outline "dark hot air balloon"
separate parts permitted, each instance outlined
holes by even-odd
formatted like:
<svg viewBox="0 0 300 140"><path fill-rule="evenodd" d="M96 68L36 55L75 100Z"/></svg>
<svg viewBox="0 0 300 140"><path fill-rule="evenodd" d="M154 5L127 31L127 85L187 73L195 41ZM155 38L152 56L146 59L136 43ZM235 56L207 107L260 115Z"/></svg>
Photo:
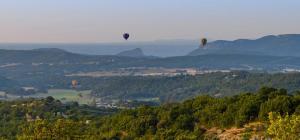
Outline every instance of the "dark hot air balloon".
<svg viewBox="0 0 300 140"><path fill-rule="evenodd" d="M205 38L204 37L201 41L202 47L204 47L207 43L207 39Z"/></svg>
<svg viewBox="0 0 300 140"><path fill-rule="evenodd" d="M128 40L130 36L129 33L124 33L123 36L124 39L127 40Z"/></svg>

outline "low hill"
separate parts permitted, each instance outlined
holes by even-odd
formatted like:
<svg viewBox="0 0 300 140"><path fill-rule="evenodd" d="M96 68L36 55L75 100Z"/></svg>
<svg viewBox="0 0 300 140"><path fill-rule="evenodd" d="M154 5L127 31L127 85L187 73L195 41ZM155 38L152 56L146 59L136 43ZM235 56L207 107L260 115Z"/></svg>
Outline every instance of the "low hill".
<svg viewBox="0 0 300 140"><path fill-rule="evenodd" d="M105 63L113 61L116 62L123 61L125 62L129 60L135 60L132 58L123 57L115 56L103 56L93 55L95 56L89 55L85 55L72 53L62 50L58 49L44 48L43 49L25 50L0 50L0 64L11 63L62 63L74 63L72 64L81 63L91 62Z"/></svg>
<svg viewBox="0 0 300 140"><path fill-rule="evenodd" d="M130 65L130 64L145 60L147 58L137 58L117 56L112 55L110 56L86 55L76 54L57 49L37 49L33 50L0 50L0 72L2 76L8 77L21 83L26 85L30 80L30 83L39 83L39 79L50 78L56 76L60 77L70 73L83 72L96 71L115 68L118 68Z"/></svg>
<svg viewBox="0 0 300 140"><path fill-rule="evenodd" d="M117 54L117 56L122 56L133 57L137 58L142 57L146 57L142 50L143 49L137 48L134 49L125 51L124 51Z"/></svg>

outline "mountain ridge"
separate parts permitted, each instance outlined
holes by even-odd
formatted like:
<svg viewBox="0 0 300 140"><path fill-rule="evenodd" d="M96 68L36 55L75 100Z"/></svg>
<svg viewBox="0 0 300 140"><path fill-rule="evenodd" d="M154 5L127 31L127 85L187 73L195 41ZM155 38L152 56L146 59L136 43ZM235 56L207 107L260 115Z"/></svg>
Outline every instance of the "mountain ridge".
<svg viewBox="0 0 300 140"><path fill-rule="evenodd" d="M261 55L280 56L294 56L299 57L300 55L300 34L284 34L282 35L270 35L266 36L256 39L239 39L231 41L222 40L218 40L211 42L207 44L207 47L203 48L199 48L186 55L190 56L194 56L214 53L215 54L257 54Z"/></svg>
<svg viewBox="0 0 300 140"><path fill-rule="evenodd" d="M228 69L232 67L244 67L245 65L249 65L252 67L256 67L271 68L278 67L300 68L300 57L292 56L275 56L267 55L253 54L225 53L210 53L201 55L193 56L181 56L161 58L149 57L141 57L137 58L133 57L112 55L86 55L71 53L70 52L57 50L51 51L37 50L0 50L0 64L3 68L7 69L4 65L11 64L19 64L26 65L24 64L34 65L31 67L36 67L34 63L40 63L45 64L50 66L47 67L54 67L50 65L53 64L60 67L64 65L72 67L85 66L79 69L86 69L86 67L97 68L115 68L138 67L160 67L179 68L183 67L208 68L212 69L217 68L223 68Z"/></svg>

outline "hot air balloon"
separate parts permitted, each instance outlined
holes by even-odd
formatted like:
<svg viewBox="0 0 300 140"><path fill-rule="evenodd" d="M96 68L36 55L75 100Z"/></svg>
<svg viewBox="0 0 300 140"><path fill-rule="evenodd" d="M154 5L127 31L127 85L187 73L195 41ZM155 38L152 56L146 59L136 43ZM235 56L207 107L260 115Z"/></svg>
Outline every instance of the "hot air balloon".
<svg viewBox="0 0 300 140"><path fill-rule="evenodd" d="M202 47L204 47L207 43L207 39L205 38L204 37L201 41Z"/></svg>
<svg viewBox="0 0 300 140"><path fill-rule="evenodd" d="M128 40L130 36L129 33L124 33L123 36L124 39L127 40Z"/></svg>
<svg viewBox="0 0 300 140"><path fill-rule="evenodd" d="M78 86L78 81L76 80L72 80L72 87L75 88Z"/></svg>

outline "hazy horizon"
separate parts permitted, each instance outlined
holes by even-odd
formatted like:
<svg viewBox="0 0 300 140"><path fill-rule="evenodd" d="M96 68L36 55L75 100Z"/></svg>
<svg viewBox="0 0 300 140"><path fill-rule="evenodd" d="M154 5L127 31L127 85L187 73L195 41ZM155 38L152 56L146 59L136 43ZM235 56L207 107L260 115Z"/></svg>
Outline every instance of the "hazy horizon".
<svg viewBox="0 0 300 140"><path fill-rule="evenodd" d="M143 1L135 0L128 1L116 0L105 1L91 0L79 0L75 1L69 0L45 0L41 1L31 0L22 1L14 0L0 0L0 15L1 19L0 30L0 43L117 43L124 42L121 34L128 31L131 35L130 42L138 42L181 39L191 40L195 40L202 37L206 37L212 40L232 40L241 38L252 39L261 37L267 35L290 34L295 34L300 33L300 28L298 27L300 23L300 14L300 1L288 0L260 0L244 1L228 0L224 1L216 0L164 0Z"/></svg>
<svg viewBox="0 0 300 140"><path fill-rule="evenodd" d="M173 39L162 39L148 40L132 41L128 41L122 40L114 42L113 41L109 42L70 42L31 42L0 42L0 44L32 44L37 45L42 44L40 45L47 44L53 45L60 44L84 44L89 44L93 45L102 44L121 44L126 45L144 43L148 43L163 42L161 43L167 42L165 43L174 42L187 42L185 41L192 42L200 43L198 42L202 39L200 38L196 38L185 39L179 38L175 38ZM268 36L291 35L300 35L300 31L299 33L295 33L277 34L268 34L256 36L250 38L244 37L245 38L240 37L227 39L223 39L207 38L208 40L208 42L212 42L222 40L229 41L233 41L243 39L255 40L264 37Z"/></svg>

